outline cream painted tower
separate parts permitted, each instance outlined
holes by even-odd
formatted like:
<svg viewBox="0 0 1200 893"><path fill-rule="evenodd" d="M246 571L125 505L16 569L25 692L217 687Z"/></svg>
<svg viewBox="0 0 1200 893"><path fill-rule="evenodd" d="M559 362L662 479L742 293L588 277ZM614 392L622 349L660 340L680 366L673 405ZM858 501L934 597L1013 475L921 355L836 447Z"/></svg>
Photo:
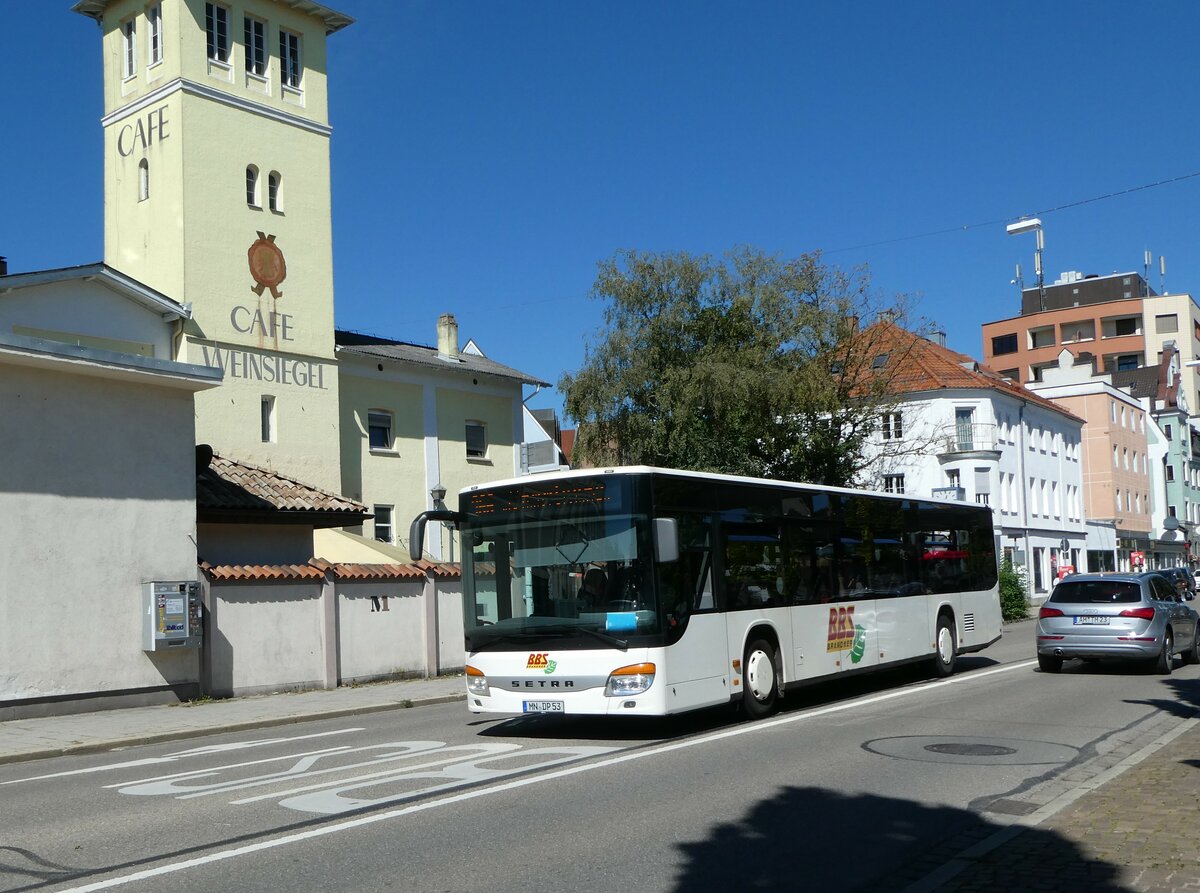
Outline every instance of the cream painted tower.
<svg viewBox="0 0 1200 893"><path fill-rule="evenodd" d="M224 385L196 396L197 438L223 455L264 466L331 490L339 490L338 377L335 363L329 141L325 39L353 19L308 0L79 0L73 10L98 20L103 33L104 107L105 260L108 264L193 308L193 318L179 343L177 359L223 368Z"/></svg>

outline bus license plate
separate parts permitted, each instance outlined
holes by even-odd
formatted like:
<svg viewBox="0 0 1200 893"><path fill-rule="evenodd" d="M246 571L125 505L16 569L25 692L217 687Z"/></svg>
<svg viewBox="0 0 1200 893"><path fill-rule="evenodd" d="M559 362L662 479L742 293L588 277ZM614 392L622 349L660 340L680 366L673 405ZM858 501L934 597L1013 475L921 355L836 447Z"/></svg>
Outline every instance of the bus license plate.
<svg viewBox="0 0 1200 893"><path fill-rule="evenodd" d="M1109 617L1105 616L1074 616L1074 625L1109 625Z"/></svg>
<svg viewBox="0 0 1200 893"><path fill-rule="evenodd" d="M531 701L527 700L523 702L523 713L560 713L564 712L564 702L560 700L538 701Z"/></svg>

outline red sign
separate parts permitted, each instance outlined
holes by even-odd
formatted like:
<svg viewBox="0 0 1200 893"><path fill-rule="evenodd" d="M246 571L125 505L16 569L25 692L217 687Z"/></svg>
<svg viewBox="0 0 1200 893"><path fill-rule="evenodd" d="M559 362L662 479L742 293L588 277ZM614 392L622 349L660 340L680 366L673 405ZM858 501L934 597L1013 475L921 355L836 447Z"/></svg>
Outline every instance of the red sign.
<svg viewBox="0 0 1200 893"><path fill-rule="evenodd" d="M1131 551L1130 555L1130 559L1133 566L1140 567L1144 564L1144 552L1140 551Z"/></svg>

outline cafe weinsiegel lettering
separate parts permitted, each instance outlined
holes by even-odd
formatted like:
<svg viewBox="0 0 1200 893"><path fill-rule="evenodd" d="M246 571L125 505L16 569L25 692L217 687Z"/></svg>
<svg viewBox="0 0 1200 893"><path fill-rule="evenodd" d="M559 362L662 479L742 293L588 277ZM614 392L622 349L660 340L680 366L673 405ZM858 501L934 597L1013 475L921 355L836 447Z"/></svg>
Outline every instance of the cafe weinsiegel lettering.
<svg viewBox="0 0 1200 893"><path fill-rule="evenodd" d="M166 116L166 105L151 110L131 123L127 123L121 126L117 134L117 153L123 157L128 157L138 150L145 152L156 142L161 142L170 135L167 128L169 122Z"/></svg>
<svg viewBox="0 0 1200 893"><path fill-rule="evenodd" d="M202 346L204 364L219 369L228 377L240 379L299 386L322 390L326 389L324 364L275 354L254 352L242 349ZM294 324L292 315L235 305L229 316L231 327L240 334L253 334L261 337L289 341L294 341Z"/></svg>

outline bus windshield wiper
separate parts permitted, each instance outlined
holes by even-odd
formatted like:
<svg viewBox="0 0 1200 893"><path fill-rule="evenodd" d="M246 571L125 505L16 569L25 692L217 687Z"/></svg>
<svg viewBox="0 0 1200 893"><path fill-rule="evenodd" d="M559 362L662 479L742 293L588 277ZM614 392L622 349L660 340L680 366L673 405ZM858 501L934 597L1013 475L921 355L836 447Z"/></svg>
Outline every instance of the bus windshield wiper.
<svg viewBox="0 0 1200 893"><path fill-rule="evenodd" d="M468 650L473 652L484 650L490 646L505 642L526 640L536 638L541 638L540 633L522 632L501 634L491 637L477 645L472 641Z"/></svg>
<svg viewBox="0 0 1200 893"><path fill-rule="evenodd" d="M597 630L585 627L579 627L578 631L598 639L623 651L629 650L627 641Z"/></svg>

